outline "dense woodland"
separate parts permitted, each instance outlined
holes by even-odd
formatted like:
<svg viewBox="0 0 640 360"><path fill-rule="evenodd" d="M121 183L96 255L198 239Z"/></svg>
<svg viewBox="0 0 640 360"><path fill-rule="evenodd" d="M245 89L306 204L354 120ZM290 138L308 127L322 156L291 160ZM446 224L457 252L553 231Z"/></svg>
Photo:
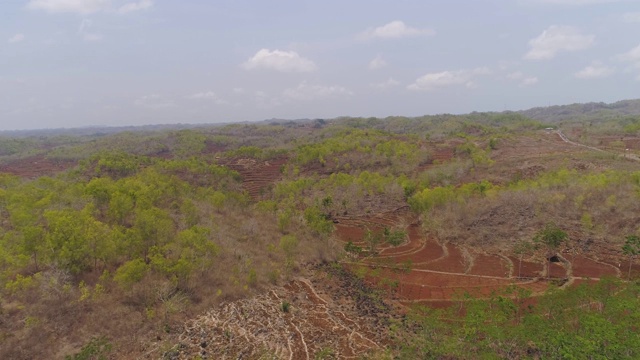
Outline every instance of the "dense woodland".
<svg viewBox="0 0 640 360"><path fill-rule="evenodd" d="M361 355L365 358L639 358L640 290L634 260L639 251L640 200L640 122L639 100L613 104L587 104L516 112L383 118L342 118L194 127L178 129L131 129L121 132L14 134L0 135L0 359L59 358L120 358L144 356L155 339L172 338L185 320L221 303L256 295L305 272L308 264L344 261L374 250L345 246L334 234L335 219L408 209L426 235L476 251L491 251L542 259L548 250L562 250L565 255L598 253L608 260L630 264L621 278L604 280L596 285L552 290L531 304L526 293L506 289L488 299L464 299L449 309L414 308L407 316L388 325L392 334L388 351ZM557 137L548 127L562 129L571 140L606 150L601 152L579 146L572 153L555 149ZM545 242L550 223L565 235L558 244ZM159 357L173 345L169 342L151 357Z"/></svg>

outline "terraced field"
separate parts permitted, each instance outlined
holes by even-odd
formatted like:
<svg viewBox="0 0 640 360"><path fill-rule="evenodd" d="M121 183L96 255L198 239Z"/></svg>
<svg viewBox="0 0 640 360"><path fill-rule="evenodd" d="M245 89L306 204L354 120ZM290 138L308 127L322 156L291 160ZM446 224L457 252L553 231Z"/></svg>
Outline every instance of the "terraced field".
<svg viewBox="0 0 640 360"><path fill-rule="evenodd" d="M400 227L410 221L406 214L389 213L361 219L346 218L337 220L336 234L344 244L349 242L364 249L363 254L348 261L350 267L355 273L366 274L367 282L390 289L402 304L425 303L444 305L467 294L477 297L487 297L508 287L514 287L529 290L533 296L541 294L551 286L567 286L581 281L596 280L604 276L620 277L621 273L619 267L623 264L612 264L600 261L583 254L575 256L567 254L560 255L557 262L549 262L542 258L521 260L513 255L498 253L494 254L481 252L451 244L444 244L432 237L422 234L417 223L410 223L406 228L407 237L403 243L395 247L388 244L376 246L372 254L371 244L366 241L364 234L368 231L380 231L385 227Z"/></svg>
<svg viewBox="0 0 640 360"><path fill-rule="evenodd" d="M240 173L242 180L242 187L250 196L254 200L260 200L272 184L281 178L281 168L287 161L287 157L282 157L266 161L262 161L248 158L230 159L222 164Z"/></svg>

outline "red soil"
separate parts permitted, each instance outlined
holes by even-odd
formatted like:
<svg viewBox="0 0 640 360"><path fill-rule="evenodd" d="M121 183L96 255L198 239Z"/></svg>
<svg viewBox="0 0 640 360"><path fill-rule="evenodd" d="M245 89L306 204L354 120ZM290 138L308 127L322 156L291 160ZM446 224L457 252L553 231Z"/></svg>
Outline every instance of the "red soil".
<svg viewBox="0 0 640 360"><path fill-rule="evenodd" d="M439 164L444 163L454 158L455 152L455 147L461 143L455 142L450 143L452 144L446 144L442 143L435 146L430 146L431 152L430 161L423 165L418 168L418 171L423 171L428 169L434 166L434 164Z"/></svg>
<svg viewBox="0 0 640 360"><path fill-rule="evenodd" d="M553 278L566 278L567 276L567 270L563 263L559 262L553 262L549 263L548 261L547 265L549 269L549 272L548 277Z"/></svg>
<svg viewBox="0 0 640 360"><path fill-rule="evenodd" d="M532 278L541 277L543 274L544 265L541 263L536 263L524 260L520 263L520 259L514 256L509 256L509 259L513 262L514 266L513 272L513 276L516 277L520 276L521 277Z"/></svg>
<svg viewBox="0 0 640 360"><path fill-rule="evenodd" d="M287 158L283 157L265 161L245 158L237 159L226 159L220 163L238 172L241 176L243 189L250 195L253 200L261 200L266 189L281 178L281 167L287 162Z"/></svg>
<svg viewBox="0 0 640 360"><path fill-rule="evenodd" d="M346 243L348 242L352 242L361 246L365 244L364 239L365 229L357 227L347 226L337 224L335 227L335 233L342 241Z"/></svg>
<svg viewBox="0 0 640 360"><path fill-rule="evenodd" d="M469 271L468 274L502 277L509 277L509 263L504 259L498 256L494 255L476 254L474 257L473 265Z"/></svg>
<svg viewBox="0 0 640 360"><path fill-rule="evenodd" d="M14 161L0 166L0 173L7 173L28 178L35 178L41 176L50 176L74 167L77 163L75 161L55 160L48 159L41 155L39 155Z"/></svg>
<svg viewBox="0 0 640 360"><path fill-rule="evenodd" d="M606 276L617 276L618 274L614 267L606 264L600 263L594 260L578 254L572 262L573 276L577 277L581 277L598 278Z"/></svg>
<svg viewBox="0 0 640 360"><path fill-rule="evenodd" d="M448 255L435 261L421 264L419 263L414 266L414 268L419 269L437 271L463 274L466 270L468 261L465 258L459 248L450 244L446 246L448 251Z"/></svg>
<svg viewBox="0 0 640 360"><path fill-rule="evenodd" d="M419 247L415 248L414 250L409 252L405 252L401 254L395 255L384 256L383 259L392 259L398 263L402 262L411 261L413 265L423 264L425 263L432 262L441 258L445 255L442 247L433 240L428 240Z"/></svg>
<svg viewBox="0 0 640 360"><path fill-rule="evenodd" d="M466 294L476 297L488 297L495 293L501 293L508 287L512 286L529 291L533 294L541 294L551 286L556 287L560 285L556 280L569 278L568 269L570 265L563 262L547 263L543 261L535 262L528 260L519 261L519 257L513 256L503 257L496 254L482 254L466 253L456 245L450 244L442 247L435 239L422 236L418 224L413 224L408 227L408 241L397 247L390 247L387 243L378 247L378 253L365 258L349 266L355 273L364 275L368 283L389 291L397 296L401 304L424 304L433 307L444 307L462 298ZM376 217L340 219L335 232L338 238L345 243L349 241L364 247L368 246L364 240L366 229L381 231L384 226L391 226L401 220L387 215L382 217ZM564 256L572 262L573 282L579 285L587 277L598 278L602 276L618 276L615 267L578 255L574 259ZM544 271L548 266L549 274ZM635 270L640 270L640 263Z"/></svg>

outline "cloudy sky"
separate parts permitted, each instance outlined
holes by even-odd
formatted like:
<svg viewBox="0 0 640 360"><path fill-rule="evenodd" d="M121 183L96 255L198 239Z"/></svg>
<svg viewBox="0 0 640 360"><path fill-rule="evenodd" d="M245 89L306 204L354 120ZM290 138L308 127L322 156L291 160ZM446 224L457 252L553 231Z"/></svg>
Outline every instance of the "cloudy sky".
<svg viewBox="0 0 640 360"><path fill-rule="evenodd" d="M546 105L593 101L609 102L640 97L640 0L341 0L1 0L0 5L0 130L108 125L112 126L169 123L206 123L259 120L271 118L329 118L343 115L356 116L421 115L426 114L513 110Z"/></svg>

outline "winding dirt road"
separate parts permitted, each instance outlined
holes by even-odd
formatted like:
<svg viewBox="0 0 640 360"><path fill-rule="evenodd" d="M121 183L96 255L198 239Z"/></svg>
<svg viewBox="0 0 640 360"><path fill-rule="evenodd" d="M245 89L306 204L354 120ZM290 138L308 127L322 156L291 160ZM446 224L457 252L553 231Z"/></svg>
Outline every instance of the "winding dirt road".
<svg viewBox="0 0 640 360"><path fill-rule="evenodd" d="M640 157L634 154L632 154L627 151L623 154L619 154L583 144L582 144L569 140L566 136L561 130L557 130L556 132L563 141L567 143L572 145L586 148L592 150L600 152L610 153L611 154L616 155L625 159L630 159L636 161L640 161Z"/></svg>

